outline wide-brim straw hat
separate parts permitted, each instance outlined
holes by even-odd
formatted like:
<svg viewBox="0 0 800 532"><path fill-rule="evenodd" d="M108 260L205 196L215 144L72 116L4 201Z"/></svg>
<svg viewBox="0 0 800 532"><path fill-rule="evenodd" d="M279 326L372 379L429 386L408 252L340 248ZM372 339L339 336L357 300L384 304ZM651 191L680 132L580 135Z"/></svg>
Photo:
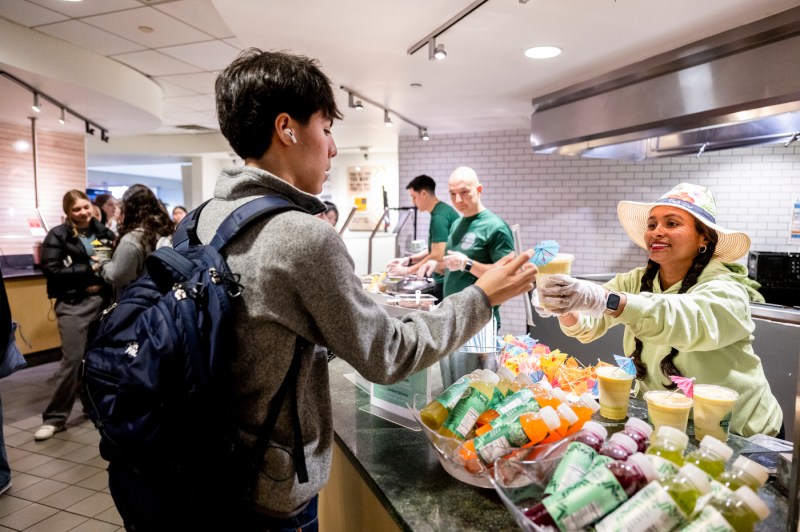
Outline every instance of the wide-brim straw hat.
<svg viewBox="0 0 800 532"><path fill-rule="evenodd" d="M651 211L654 207L664 205L679 208L692 215L702 223L717 232L720 238L713 257L726 262L732 262L744 256L749 251L751 243L749 236L745 233L725 228L716 223L716 205L713 195L707 187L686 183L681 183L652 203L621 201L618 206L618 217L624 229L634 243L647 250L644 238L647 222Z"/></svg>

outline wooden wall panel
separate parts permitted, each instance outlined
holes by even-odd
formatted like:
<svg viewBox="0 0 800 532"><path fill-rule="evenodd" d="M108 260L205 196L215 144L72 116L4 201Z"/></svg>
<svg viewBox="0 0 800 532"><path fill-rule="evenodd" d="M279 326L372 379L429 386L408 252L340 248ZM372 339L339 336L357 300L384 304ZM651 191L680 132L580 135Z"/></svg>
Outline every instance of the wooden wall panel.
<svg viewBox="0 0 800 532"><path fill-rule="evenodd" d="M32 236L28 224L28 218L36 218L34 192L31 128L0 123L0 255L30 254L35 242L41 240ZM85 190L87 182L85 136L81 134L69 134L56 131L38 129L37 134L39 200L40 209L50 228L63 222L62 197L66 191L73 188ZM15 147L20 140L29 144L27 150L20 150Z"/></svg>

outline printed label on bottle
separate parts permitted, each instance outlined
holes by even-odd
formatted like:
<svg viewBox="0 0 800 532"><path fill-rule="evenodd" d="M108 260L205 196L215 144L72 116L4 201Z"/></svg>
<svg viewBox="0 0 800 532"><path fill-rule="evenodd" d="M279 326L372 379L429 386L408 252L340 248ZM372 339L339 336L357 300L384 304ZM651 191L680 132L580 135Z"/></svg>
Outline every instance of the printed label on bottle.
<svg viewBox="0 0 800 532"><path fill-rule="evenodd" d="M574 530L579 529L599 519L627 500L628 496L611 471L603 466L591 470L584 478L567 491L565 495L559 496L562 492L550 496L541 501L550 515L561 530Z"/></svg>
<svg viewBox="0 0 800 532"><path fill-rule="evenodd" d="M503 401L505 397L503 393L499 388L495 387L491 398L487 406L487 410L489 409L493 409Z"/></svg>
<svg viewBox="0 0 800 532"><path fill-rule="evenodd" d="M470 386L453 408L443 426L461 438L464 439L471 429L473 428L478 417L485 411L489 401L489 398L476 388Z"/></svg>
<svg viewBox="0 0 800 532"><path fill-rule="evenodd" d="M571 442L568 446L552 477L545 490L544 494L549 495L562 490L578 482L585 474L591 466L593 460L597 453L589 446L581 442Z"/></svg>
<svg viewBox="0 0 800 532"><path fill-rule="evenodd" d="M503 425L516 421L522 414L534 412L538 412L540 409L539 405L535 401L531 401L528 403L520 405L499 417L492 420L491 425L493 429Z"/></svg>
<svg viewBox="0 0 800 532"><path fill-rule="evenodd" d="M733 528L714 507L706 506L687 526L683 528L683 532L735 532Z"/></svg>
<svg viewBox="0 0 800 532"><path fill-rule="evenodd" d="M509 412L518 406L523 405L529 402L533 399L533 393L528 388L523 388L523 389L510 395L501 402L494 410L501 416Z"/></svg>
<svg viewBox="0 0 800 532"><path fill-rule="evenodd" d="M474 443L475 449L483 461L487 463L491 463L498 458L507 454L514 448L523 446L531 441L524 431L519 420L515 422L509 423L493 429L487 433L475 438Z"/></svg>
<svg viewBox="0 0 800 532"><path fill-rule="evenodd" d="M679 472L678 466L672 462L656 455L647 454L645 455L655 470L658 478L661 479L673 476Z"/></svg>
<svg viewBox="0 0 800 532"><path fill-rule="evenodd" d="M667 532L685 523L685 518L671 497L657 480L649 484L596 525L597 532Z"/></svg>
<svg viewBox="0 0 800 532"><path fill-rule="evenodd" d="M453 408L469 385L470 380L465 375L455 382L436 398L436 401L449 410Z"/></svg>

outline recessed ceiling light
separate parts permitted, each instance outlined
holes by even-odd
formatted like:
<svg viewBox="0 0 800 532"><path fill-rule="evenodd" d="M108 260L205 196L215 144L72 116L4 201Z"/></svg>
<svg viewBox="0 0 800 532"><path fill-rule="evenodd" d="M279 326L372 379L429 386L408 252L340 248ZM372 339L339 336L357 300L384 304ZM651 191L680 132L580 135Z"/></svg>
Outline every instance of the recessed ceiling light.
<svg viewBox="0 0 800 532"><path fill-rule="evenodd" d="M411 83L410 86L412 88L421 88L423 84L415 82L413 83Z"/></svg>
<svg viewBox="0 0 800 532"><path fill-rule="evenodd" d="M142 25L138 27L138 30L142 32L142 33L149 34L153 32L154 31L152 27Z"/></svg>
<svg viewBox="0 0 800 532"><path fill-rule="evenodd" d="M543 59L555 57L561 54L562 51L561 48L553 46L537 46L525 50L524 55L529 58L538 59Z"/></svg>

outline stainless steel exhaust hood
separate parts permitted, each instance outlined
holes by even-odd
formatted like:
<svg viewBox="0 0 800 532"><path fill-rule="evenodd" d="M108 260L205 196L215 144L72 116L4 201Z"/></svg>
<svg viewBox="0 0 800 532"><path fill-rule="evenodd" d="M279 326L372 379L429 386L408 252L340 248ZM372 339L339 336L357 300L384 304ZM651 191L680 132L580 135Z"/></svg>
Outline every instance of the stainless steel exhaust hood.
<svg viewBox="0 0 800 532"><path fill-rule="evenodd" d="M617 159L639 159L687 154L700 154L707 151L773 142L789 143L798 139L800 128L800 6L738 28L708 38L533 100L530 142L535 152Z"/></svg>

